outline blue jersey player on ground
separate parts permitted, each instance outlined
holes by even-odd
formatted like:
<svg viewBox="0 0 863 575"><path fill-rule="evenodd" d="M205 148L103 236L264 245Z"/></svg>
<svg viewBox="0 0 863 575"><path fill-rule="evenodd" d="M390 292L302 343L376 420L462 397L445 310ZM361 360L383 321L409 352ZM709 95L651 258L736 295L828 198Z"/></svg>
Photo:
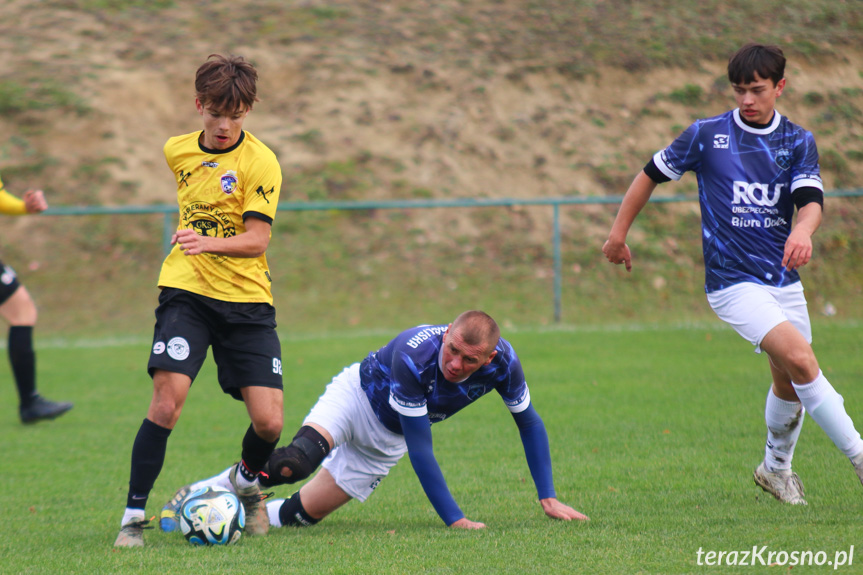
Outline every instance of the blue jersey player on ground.
<svg viewBox="0 0 863 575"><path fill-rule="evenodd" d="M517 424L542 509L550 517L565 520L585 520L589 518L557 500L553 482L548 437L543 423L532 404L520 362L510 343L501 338L496 322L482 311L465 311L449 325L427 325L407 329L379 350L334 377L289 445L275 449L265 469L264 487L300 481L309 477L320 464L322 468L289 499L267 502L271 526L313 525L352 499L365 500L406 452L428 498L446 526L478 530L486 525L467 518L451 495L433 452L431 425L453 415L490 392L498 392ZM211 484L232 490L228 475L228 471L180 489L163 510L160 526L167 531L176 529L176 513L186 493Z"/></svg>
<svg viewBox="0 0 863 575"><path fill-rule="evenodd" d="M798 269L808 263L812 255L812 236L821 223L824 196L814 136L773 109L785 86L785 57L778 47L747 43L729 59L728 73L738 108L718 116L697 121L665 149L657 153L633 181L624 198L602 252L611 263L632 267L630 248L625 243L628 230L658 184L680 179L684 172L693 171L697 177L702 218L703 252L706 270L705 290L712 309L755 347L755 352L766 351L773 380L766 402L765 417L768 431L764 458L754 472L755 483L780 500L792 504L806 504L802 483L791 467L793 453L807 412L851 461L859 478L863 482L863 442L844 408L843 399L824 376L811 347L811 327Z"/></svg>

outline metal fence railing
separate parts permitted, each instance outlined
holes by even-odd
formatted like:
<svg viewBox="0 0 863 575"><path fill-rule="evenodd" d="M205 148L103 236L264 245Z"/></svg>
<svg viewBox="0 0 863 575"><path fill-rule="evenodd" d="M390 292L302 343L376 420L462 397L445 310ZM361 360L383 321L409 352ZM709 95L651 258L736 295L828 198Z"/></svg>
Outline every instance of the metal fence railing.
<svg viewBox="0 0 863 575"><path fill-rule="evenodd" d="M553 211L552 245L553 249L554 322L561 322L562 270L560 220L560 206L583 205L615 205L621 202L622 196L569 197L522 199L518 198L482 199L461 198L449 199L403 200L336 201L282 202L278 204L278 211L330 211L334 210L353 211L357 210L475 208L524 206L550 206ZM163 214L163 250L167 254L171 247L170 240L177 227L178 206L169 204L144 206L60 206L49 208L43 215L65 216L74 215L120 215ZM655 195L649 200L654 203L670 203L695 202L699 199L694 195L663 196ZM824 195L828 197L863 197L863 188L831 190Z"/></svg>

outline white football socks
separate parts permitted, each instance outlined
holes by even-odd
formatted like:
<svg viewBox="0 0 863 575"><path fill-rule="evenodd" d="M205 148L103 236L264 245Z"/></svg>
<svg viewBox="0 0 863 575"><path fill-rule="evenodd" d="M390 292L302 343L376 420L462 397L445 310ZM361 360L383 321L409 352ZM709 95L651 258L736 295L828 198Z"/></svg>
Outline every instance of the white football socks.
<svg viewBox="0 0 863 575"><path fill-rule="evenodd" d="M790 469L794 451L801 431L806 411L801 403L783 400L775 395L771 386L767 396L765 411L765 421L768 429L764 463L768 471L774 471Z"/></svg>
<svg viewBox="0 0 863 575"><path fill-rule="evenodd" d="M125 526L133 520L137 520L141 521L145 520L146 515L144 510L138 509L126 508L123 517L121 521L121 527Z"/></svg>
<svg viewBox="0 0 863 575"><path fill-rule="evenodd" d="M219 487L233 492L234 491L229 478L230 472L233 467L232 465L222 472L216 475L199 481L192 484L189 491L195 491L204 487Z"/></svg>
<svg viewBox="0 0 863 575"><path fill-rule="evenodd" d="M282 525L279 512L281 507L284 503L286 499L271 499L266 502L266 506L270 525L273 527L282 527Z"/></svg>
<svg viewBox="0 0 863 575"><path fill-rule="evenodd" d="M859 433L855 428L853 422L845 410L843 397L838 394L820 370L818 376L812 383L802 384L793 383L793 387L806 410L810 415L840 450L852 460L863 452L863 442Z"/></svg>

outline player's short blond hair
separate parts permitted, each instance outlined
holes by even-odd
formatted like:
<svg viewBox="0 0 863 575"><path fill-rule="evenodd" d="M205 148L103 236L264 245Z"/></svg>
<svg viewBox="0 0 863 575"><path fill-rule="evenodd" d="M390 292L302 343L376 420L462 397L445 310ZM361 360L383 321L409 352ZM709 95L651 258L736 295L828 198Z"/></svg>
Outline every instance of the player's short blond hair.
<svg viewBox="0 0 863 575"><path fill-rule="evenodd" d="M493 318L486 313L478 310L471 310L461 313L452 323L452 331L457 331L464 342L469 345L480 345L484 344L488 345L489 354L495 348L500 338L500 332L499 327Z"/></svg>

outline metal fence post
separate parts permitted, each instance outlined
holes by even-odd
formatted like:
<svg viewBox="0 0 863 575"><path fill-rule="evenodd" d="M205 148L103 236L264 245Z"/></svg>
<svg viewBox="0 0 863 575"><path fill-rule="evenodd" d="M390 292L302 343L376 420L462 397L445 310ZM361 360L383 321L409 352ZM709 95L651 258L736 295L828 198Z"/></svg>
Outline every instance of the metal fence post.
<svg viewBox="0 0 863 575"><path fill-rule="evenodd" d="M553 203L553 247L554 269L554 319L555 323L560 323L561 319L562 281L561 245L559 216L560 208L560 203Z"/></svg>

